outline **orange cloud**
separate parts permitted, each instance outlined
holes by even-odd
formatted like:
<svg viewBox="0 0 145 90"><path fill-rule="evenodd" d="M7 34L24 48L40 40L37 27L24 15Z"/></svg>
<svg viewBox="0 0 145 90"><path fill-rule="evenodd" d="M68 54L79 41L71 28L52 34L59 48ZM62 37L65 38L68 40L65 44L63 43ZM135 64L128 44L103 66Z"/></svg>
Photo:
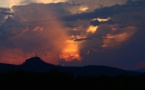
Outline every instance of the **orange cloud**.
<svg viewBox="0 0 145 90"><path fill-rule="evenodd" d="M119 47L120 46L129 40L134 34L137 28L136 27L132 27L130 26L128 27L127 27L121 30L123 31L123 32L116 34L108 34L107 33L106 38L108 38L103 40L103 45L101 46L105 48L109 47L113 47L111 48L115 47Z"/></svg>
<svg viewBox="0 0 145 90"><path fill-rule="evenodd" d="M88 33L92 33L92 34L96 32L98 28L98 26L90 26L87 30Z"/></svg>
<svg viewBox="0 0 145 90"><path fill-rule="evenodd" d="M65 43L65 45L61 52L60 58L64 59L66 62L70 62L71 61L76 60L80 61L81 59L79 49L79 44L78 43L73 41L74 40L67 40Z"/></svg>

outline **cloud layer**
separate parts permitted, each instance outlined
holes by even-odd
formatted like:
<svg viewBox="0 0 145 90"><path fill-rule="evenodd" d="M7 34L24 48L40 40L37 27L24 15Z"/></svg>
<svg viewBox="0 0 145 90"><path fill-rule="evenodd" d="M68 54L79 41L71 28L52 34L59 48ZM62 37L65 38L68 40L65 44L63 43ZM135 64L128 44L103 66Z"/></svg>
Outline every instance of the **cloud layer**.
<svg viewBox="0 0 145 90"><path fill-rule="evenodd" d="M117 67L121 68L130 69L137 65L145 60L144 49L145 44L144 39L144 25L145 21L144 18L145 14L144 5L145 1L139 2L129 2L125 5L126 0L122 1L118 0L114 1L111 3L105 0L102 0L103 7L99 9L100 5L97 6L93 5L91 1L85 0L83 2L78 0L76 1L72 0L67 3L58 3L42 4L36 3L25 5L15 6L8 10L5 8L0 8L0 54L1 62L13 63L18 64L22 63L27 58L37 55L41 56L44 60L50 63L56 64L67 65L88 65L92 64L99 65L105 65ZM27 3L32 2L32 0L23 3ZM95 0L94 3L98 3L99 1ZM113 5L115 4L121 4L119 5ZM22 3L21 1L17 3ZM63 59L67 58L67 60Z"/></svg>
<svg viewBox="0 0 145 90"><path fill-rule="evenodd" d="M0 7L11 7L15 5L20 5L32 3L53 3L64 2L67 0L1 0L0 5Z"/></svg>

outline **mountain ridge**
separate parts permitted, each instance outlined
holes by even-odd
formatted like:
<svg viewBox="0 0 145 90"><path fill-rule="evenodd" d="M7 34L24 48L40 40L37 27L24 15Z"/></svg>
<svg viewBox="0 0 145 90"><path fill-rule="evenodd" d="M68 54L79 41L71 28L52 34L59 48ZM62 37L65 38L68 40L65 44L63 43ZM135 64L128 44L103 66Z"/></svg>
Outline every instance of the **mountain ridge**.
<svg viewBox="0 0 145 90"><path fill-rule="evenodd" d="M12 70L18 71L19 70L27 71L32 72L48 72L53 69L56 69L58 72L63 73L72 73L73 75L80 76L103 76L101 75L109 76L113 76L126 75L130 75L132 76L141 74L138 72L125 70L112 67L106 66L101 66L93 65L78 67L74 67L74 66L72 67L68 66L70 67L65 66L55 65L44 62L41 58L36 56L37 57L33 57L28 59L23 63L20 65L4 64L0 63L0 73L4 73L9 71Z"/></svg>

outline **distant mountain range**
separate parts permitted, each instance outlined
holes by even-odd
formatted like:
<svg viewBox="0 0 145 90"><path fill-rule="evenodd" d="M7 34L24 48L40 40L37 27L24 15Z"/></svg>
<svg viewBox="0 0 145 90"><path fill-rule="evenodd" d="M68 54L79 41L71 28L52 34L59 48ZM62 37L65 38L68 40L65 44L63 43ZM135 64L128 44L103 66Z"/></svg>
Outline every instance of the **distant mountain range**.
<svg viewBox="0 0 145 90"><path fill-rule="evenodd" d="M12 70L16 71L20 70L24 71L37 72L48 72L52 71L64 73L72 73L73 75L80 76L104 76L102 75L106 76L110 76L127 75L137 75L141 74L139 72L131 71L124 70L116 68L105 66L95 66L93 65L81 67L73 67L61 66L50 64L45 62L39 57L33 57L31 58L26 60L23 64L19 65L4 64L0 63L0 73L4 73Z"/></svg>

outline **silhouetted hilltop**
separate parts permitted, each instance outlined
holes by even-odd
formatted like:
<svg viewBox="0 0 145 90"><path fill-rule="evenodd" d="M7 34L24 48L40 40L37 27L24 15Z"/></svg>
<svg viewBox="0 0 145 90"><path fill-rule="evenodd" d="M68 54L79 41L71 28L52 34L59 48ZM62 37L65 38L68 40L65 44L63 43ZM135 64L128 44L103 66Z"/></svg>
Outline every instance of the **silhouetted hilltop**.
<svg viewBox="0 0 145 90"><path fill-rule="evenodd" d="M55 65L49 64L43 61L41 58L36 56L37 57L33 57L28 59L21 65L20 66L21 69L27 71L31 71L42 72L46 72L50 70L51 68L55 67Z"/></svg>
<svg viewBox="0 0 145 90"><path fill-rule="evenodd" d="M4 64L0 64L0 72L6 72L10 70L19 70L33 72L48 72L55 69L57 72L64 73L70 73L76 76L111 76L126 75L138 75L141 73L130 71L120 69L107 66L93 66L95 65L91 66L92 65L88 66L80 67L75 67L59 66L50 64L45 62L39 57L33 57L28 59L22 64L20 65L14 65Z"/></svg>
<svg viewBox="0 0 145 90"><path fill-rule="evenodd" d="M46 65L48 65L48 63L44 62L41 58L36 56L37 57L33 57L26 60L22 65L28 65L29 66L30 65L41 66L45 64ZM52 63L51 65L53 66ZM49 63L49 65L50 65L50 64Z"/></svg>

